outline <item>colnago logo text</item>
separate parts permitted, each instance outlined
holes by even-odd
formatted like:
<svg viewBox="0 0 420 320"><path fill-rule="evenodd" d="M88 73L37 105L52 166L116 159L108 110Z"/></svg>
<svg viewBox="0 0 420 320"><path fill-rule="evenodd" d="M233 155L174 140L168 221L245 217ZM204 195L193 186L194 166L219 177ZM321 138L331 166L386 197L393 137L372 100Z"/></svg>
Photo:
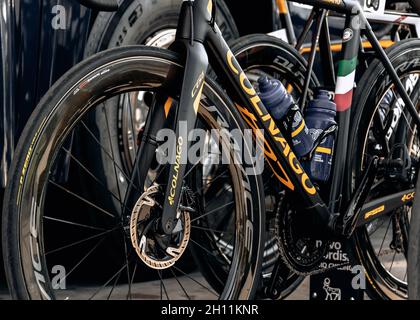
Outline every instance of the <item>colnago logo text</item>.
<svg viewBox="0 0 420 320"><path fill-rule="evenodd" d="M172 178L171 183L170 195L168 197L169 204L172 206L174 205L174 199L178 182L179 167L180 167L182 153L183 139L182 137L179 137L176 149L175 167L174 168L175 173Z"/></svg>

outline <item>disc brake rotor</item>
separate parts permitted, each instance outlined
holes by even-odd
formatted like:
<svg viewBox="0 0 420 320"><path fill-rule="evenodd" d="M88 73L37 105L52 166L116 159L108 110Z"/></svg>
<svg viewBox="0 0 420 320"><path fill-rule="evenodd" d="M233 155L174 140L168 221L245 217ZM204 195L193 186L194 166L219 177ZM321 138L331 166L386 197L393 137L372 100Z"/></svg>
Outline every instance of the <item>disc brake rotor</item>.
<svg viewBox="0 0 420 320"><path fill-rule="evenodd" d="M160 270L169 268L175 264L183 254L189 242L191 229L191 222L189 213L186 211L178 211L176 219L176 226L171 235L165 235L158 232L158 226L160 221L159 206L155 198L160 194L159 186L154 185L149 188L138 200L132 212L130 223L130 235L132 244L138 256L148 267Z"/></svg>

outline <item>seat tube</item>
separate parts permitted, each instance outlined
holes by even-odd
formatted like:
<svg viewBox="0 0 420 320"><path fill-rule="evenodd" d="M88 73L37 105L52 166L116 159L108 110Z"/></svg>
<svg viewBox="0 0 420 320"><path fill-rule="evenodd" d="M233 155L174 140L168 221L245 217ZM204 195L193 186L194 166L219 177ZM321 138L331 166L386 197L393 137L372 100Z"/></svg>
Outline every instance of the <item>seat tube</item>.
<svg viewBox="0 0 420 320"><path fill-rule="evenodd" d="M348 152L348 142L350 126L351 110L352 103L356 69L358 61L358 55L360 43L360 31L363 20L360 15L360 6L355 8L354 13L346 14L346 27L343 32L342 42L343 42L341 57L338 66L337 77L334 100L337 106L337 112L338 134L336 142L332 180L330 192L329 206L330 212L338 212L342 198L343 186L346 178L345 171Z"/></svg>

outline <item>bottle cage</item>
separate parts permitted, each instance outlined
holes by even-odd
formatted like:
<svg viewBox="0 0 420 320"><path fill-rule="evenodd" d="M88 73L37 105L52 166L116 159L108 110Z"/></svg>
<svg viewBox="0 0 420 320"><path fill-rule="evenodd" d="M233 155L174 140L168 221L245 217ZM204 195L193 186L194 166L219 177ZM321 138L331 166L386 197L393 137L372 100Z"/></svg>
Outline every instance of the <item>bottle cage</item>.
<svg viewBox="0 0 420 320"><path fill-rule="evenodd" d="M316 140L315 139L314 145L310 152L304 157L302 158L305 160L311 160L314 154L314 153L324 139L330 135L332 135L336 136L337 131L338 127L336 124L333 124L322 132Z"/></svg>

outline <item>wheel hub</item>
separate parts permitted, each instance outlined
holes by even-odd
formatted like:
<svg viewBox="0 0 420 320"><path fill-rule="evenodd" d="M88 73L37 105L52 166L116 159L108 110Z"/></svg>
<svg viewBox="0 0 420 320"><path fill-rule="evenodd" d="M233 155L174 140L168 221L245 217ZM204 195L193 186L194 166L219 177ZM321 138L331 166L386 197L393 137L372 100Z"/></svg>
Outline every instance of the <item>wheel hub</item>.
<svg viewBox="0 0 420 320"><path fill-rule="evenodd" d="M173 232L169 235L165 235L159 232L160 212L160 207L155 199L160 193L159 187L155 185L147 190L138 200L132 212L130 223L130 236L132 244L138 256L148 267L160 270L169 268L175 264L182 256L189 242L191 229L191 222L189 212L179 210L177 215Z"/></svg>

